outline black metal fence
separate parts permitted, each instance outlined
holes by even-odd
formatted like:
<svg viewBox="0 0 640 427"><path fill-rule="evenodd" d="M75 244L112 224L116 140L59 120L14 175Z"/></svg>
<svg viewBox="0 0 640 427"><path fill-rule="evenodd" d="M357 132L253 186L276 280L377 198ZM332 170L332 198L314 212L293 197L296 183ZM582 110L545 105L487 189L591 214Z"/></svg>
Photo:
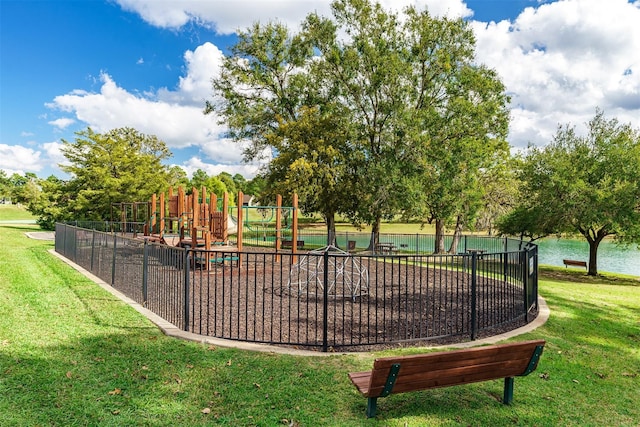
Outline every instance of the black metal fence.
<svg viewBox="0 0 640 427"><path fill-rule="evenodd" d="M381 235L376 241L394 246L394 251L346 252L353 235L345 236L343 248L331 247L326 250L302 251L296 254L255 247L240 253L232 250L205 251L161 245L119 234L56 224L56 251L88 270L145 307L184 330L208 336L243 341L305 347L324 351L358 349L408 342L419 342L456 336L475 339L479 333L519 321L528 323L531 311L537 308L537 247L533 245L522 247L521 242L509 239L469 236L466 250L454 255L430 255L413 253L397 235ZM428 237L416 237L419 248Z"/></svg>

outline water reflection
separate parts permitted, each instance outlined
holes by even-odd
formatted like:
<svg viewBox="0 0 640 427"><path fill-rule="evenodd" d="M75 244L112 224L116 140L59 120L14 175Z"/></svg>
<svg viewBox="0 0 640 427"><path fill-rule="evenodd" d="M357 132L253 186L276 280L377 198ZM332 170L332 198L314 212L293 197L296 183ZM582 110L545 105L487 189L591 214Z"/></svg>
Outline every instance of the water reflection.
<svg viewBox="0 0 640 427"><path fill-rule="evenodd" d="M640 249L636 245L626 249L621 247L610 241L605 241L600 244L598 251L598 272L613 272L640 276ZM589 246L587 240L579 240L548 238L535 242L539 244L539 263L556 266L563 266L562 259L568 259L588 261L589 255Z"/></svg>

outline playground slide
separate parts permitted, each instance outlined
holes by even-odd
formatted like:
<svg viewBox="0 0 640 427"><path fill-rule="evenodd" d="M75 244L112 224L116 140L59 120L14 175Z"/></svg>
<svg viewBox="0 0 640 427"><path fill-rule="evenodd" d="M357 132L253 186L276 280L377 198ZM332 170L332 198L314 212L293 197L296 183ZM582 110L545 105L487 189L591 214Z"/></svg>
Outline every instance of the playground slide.
<svg viewBox="0 0 640 427"><path fill-rule="evenodd" d="M179 235L169 235L165 234L163 237L163 243L172 246L178 246L180 242L180 238Z"/></svg>
<svg viewBox="0 0 640 427"><path fill-rule="evenodd" d="M234 234L236 234L238 230L236 220L235 222L231 215L227 215L227 232L229 235Z"/></svg>

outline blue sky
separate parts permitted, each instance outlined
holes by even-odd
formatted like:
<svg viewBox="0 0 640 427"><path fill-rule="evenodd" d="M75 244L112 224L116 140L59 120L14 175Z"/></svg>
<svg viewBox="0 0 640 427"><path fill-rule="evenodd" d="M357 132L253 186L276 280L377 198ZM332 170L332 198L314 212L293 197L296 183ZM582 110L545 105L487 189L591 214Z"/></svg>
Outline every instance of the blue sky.
<svg viewBox="0 0 640 427"><path fill-rule="evenodd" d="M64 177L57 165L64 160L59 151L61 139L72 140L75 132L90 126L99 132L127 125L166 141L174 155L170 163L183 167L189 174L200 168L213 175L225 171L252 177L259 166L242 164L240 146L223 138L224 127L217 124L214 117L202 115L205 100L211 97L210 81L227 49L234 41L234 29L247 27L257 20L277 19L293 27L311 10L328 15L330 1L284 0L215 0L188 2L168 0L55 0L0 0L0 168L9 174L31 172L43 178L51 174ZM471 21L477 36L477 58L498 72L512 97L512 117L509 140L515 150L531 144L543 145L550 141L559 123L571 123L581 130L599 107L609 116L640 127L640 0L382 0L384 7L400 8L408 4L429 8L432 14L462 17Z"/></svg>

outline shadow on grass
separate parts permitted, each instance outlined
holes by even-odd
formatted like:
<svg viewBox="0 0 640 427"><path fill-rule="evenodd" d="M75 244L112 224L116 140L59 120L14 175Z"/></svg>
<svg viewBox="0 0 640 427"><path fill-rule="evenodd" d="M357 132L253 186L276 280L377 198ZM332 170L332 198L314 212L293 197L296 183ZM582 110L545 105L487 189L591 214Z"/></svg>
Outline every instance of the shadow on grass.
<svg viewBox="0 0 640 427"><path fill-rule="evenodd" d="M540 274L539 276L541 280L549 280L576 283L581 283L602 284L624 286L640 286L640 277L621 275L610 273L602 273L597 276L589 276L584 270L568 269L563 269L560 267L553 267L545 266L540 268Z"/></svg>
<svg viewBox="0 0 640 427"><path fill-rule="evenodd" d="M0 228L6 228L8 229L22 231L26 232L49 231L47 230L41 229L38 225L34 223L32 224L10 223L0 223Z"/></svg>
<svg viewBox="0 0 640 427"><path fill-rule="evenodd" d="M206 402L185 402L181 399L191 377L188 366L199 366L202 373L204 361L198 351L186 351L182 344L150 335L115 334L85 338L68 345L44 348L21 354L3 352L0 357L3 374L3 412L11 408L4 418L9 425L101 425L105 424L138 425L166 425L170 419L178 419ZM203 393L202 398L212 398L213 394ZM216 362L207 357L207 364ZM215 380L215 375L211 375L209 380Z"/></svg>
<svg viewBox="0 0 640 427"><path fill-rule="evenodd" d="M334 425L336 414L345 414L343 397L351 391L341 363L336 364L328 358L318 366L317 359L245 352L232 349L223 349L171 339L160 334L130 332L85 337L65 345L36 348L32 351L12 352L10 342L0 355L0 366L4 375L0 387L3 397L0 407L3 426L54 425L131 425L183 426L220 424L227 425L282 425L284 420L294 420L301 425ZM342 386L336 387L336 377L341 378Z"/></svg>

